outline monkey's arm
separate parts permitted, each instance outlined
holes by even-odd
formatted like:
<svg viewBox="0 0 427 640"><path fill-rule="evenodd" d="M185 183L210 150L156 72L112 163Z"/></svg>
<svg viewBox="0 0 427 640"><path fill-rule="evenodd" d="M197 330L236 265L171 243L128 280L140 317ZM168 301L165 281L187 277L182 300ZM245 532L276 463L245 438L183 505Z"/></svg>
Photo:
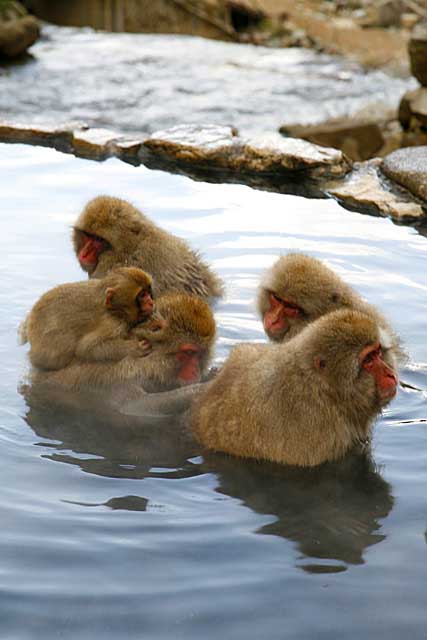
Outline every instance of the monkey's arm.
<svg viewBox="0 0 427 640"><path fill-rule="evenodd" d="M170 391L155 393L146 393L141 390L141 398L123 402L119 408L120 412L125 415L141 416L146 415L168 415L180 413L188 409L191 405L192 401L202 393L207 387L207 383L198 383L183 387Z"/></svg>
<svg viewBox="0 0 427 640"><path fill-rule="evenodd" d="M80 339L76 347L75 356L82 361L119 361L128 356L137 357L142 357L149 354L151 348L147 343L136 338L130 338L124 326L120 326L111 319L107 318L102 321L95 330L88 333Z"/></svg>
<svg viewBox="0 0 427 640"><path fill-rule="evenodd" d="M148 340L151 342L162 342L167 339L167 335L165 331L167 323L159 313L154 312L150 318L144 322L142 322L134 327L131 332L131 336L135 337L139 340Z"/></svg>

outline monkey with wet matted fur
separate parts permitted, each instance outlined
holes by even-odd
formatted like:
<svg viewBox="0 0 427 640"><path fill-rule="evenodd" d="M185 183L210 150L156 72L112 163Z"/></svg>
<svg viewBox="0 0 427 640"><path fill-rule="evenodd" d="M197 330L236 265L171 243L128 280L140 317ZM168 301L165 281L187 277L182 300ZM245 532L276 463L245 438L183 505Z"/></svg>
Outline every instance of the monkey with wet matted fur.
<svg viewBox="0 0 427 640"><path fill-rule="evenodd" d="M194 402L191 420L192 433L206 448L245 457L301 466L313 466L340 458L354 447L369 438L374 419L395 395L397 386L396 363L392 347L381 327L372 317L356 311L341 310L326 315L309 325L289 342L277 345L242 345L235 348L217 376Z"/></svg>
<svg viewBox="0 0 427 640"><path fill-rule="evenodd" d="M165 323L153 345L152 351L143 358L131 354L116 362L88 362L75 357L69 365L57 371L32 371L32 383L48 383L64 389L77 391L81 389L104 393L107 391L120 397L123 402L127 399L136 399L145 392L157 392L170 390L200 382L207 371L212 355L216 330L214 316L208 304L200 298L184 294L171 294L157 299L157 310ZM138 325L133 331L138 338L140 329Z"/></svg>
<svg viewBox="0 0 427 640"><path fill-rule="evenodd" d="M73 243L75 252L81 266L91 278L103 277L112 267L130 265L138 266L151 274L156 284L156 290L159 295L169 292L179 292L197 295L205 299L219 297L223 294L223 286L221 280L185 241L160 228L129 202L121 199L107 196L98 196L88 203L76 221L73 232Z"/></svg>

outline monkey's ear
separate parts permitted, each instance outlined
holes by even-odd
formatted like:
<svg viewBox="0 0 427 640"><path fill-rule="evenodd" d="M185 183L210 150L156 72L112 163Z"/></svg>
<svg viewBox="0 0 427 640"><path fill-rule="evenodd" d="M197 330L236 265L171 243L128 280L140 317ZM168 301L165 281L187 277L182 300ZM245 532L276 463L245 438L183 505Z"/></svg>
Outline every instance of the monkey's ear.
<svg viewBox="0 0 427 640"><path fill-rule="evenodd" d="M114 287L108 287L105 292L105 297L104 304L107 309L109 309L113 308L114 304L114 299L116 291Z"/></svg>
<svg viewBox="0 0 427 640"><path fill-rule="evenodd" d="M317 356L314 360L315 369L322 370L326 367L326 363L325 359L320 356Z"/></svg>

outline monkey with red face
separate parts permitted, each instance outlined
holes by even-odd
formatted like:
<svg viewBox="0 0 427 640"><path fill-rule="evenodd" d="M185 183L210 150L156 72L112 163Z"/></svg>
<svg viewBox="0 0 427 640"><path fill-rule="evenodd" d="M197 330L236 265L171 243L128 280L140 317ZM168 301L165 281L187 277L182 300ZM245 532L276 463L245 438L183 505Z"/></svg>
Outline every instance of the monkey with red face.
<svg viewBox="0 0 427 640"><path fill-rule="evenodd" d="M158 295L174 292L187 293L199 296L205 299L220 297L223 293L223 286L221 280L184 241L160 228L144 214L127 201L107 196L98 196L88 203L76 221L73 231L73 242L75 253L83 270L87 272L90 278L102 278L114 267L132 265L137 266L150 273L155 282Z"/></svg>
<svg viewBox="0 0 427 640"><path fill-rule="evenodd" d="M323 316L308 326L289 342L277 345L242 345L235 348L218 375L194 402L191 421L192 432L201 444L210 449L245 457L301 466L313 466L340 458L357 444L368 439L374 419L395 395L397 386L396 359L389 337L372 317L356 311L341 310Z"/></svg>
<svg viewBox="0 0 427 640"><path fill-rule="evenodd" d="M151 352L143 358L131 353L119 360L90 362L76 354L70 363L57 371L44 371L37 369L32 372L32 383L45 383L71 391L90 390L105 395L106 391L113 394L123 402L140 398L147 392L152 393L173 390L200 382L207 371L211 359L215 335L215 323L212 311L207 303L200 298L184 294L173 294L159 298L156 302L156 310L165 323L153 340L149 338L152 348ZM143 337L147 337L145 329L138 325L130 331L130 339L138 343L141 330ZM178 394L189 398L193 392Z"/></svg>
<svg viewBox="0 0 427 640"><path fill-rule="evenodd" d="M304 327L324 315L339 309L351 309L360 311L372 317L389 337L396 357L401 361L406 358L398 337L382 314L374 306L369 304L364 300L332 270L319 260L307 255L291 253L281 257L265 272L259 287L257 305L265 331L271 341L278 342L289 340L298 334Z"/></svg>

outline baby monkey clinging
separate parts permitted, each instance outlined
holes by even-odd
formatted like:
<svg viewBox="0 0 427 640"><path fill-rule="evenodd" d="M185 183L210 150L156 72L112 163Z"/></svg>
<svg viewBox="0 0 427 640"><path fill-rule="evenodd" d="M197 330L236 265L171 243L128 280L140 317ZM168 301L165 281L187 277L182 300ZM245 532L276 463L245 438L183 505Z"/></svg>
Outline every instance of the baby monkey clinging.
<svg viewBox="0 0 427 640"><path fill-rule="evenodd" d="M128 356L143 357L149 353L150 346L146 339L156 339L155 331L163 326L162 320L153 316L154 308L151 277L139 268L133 267L122 267L112 271L102 279L60 285L45 293L36 303L30 312L21 329L22 342L30 342L30 362L39 369L52 370L62 369L76 359L83 362L106 361L118 361ZM138 325L137 337L131 335L131 330Z"/></svg>

